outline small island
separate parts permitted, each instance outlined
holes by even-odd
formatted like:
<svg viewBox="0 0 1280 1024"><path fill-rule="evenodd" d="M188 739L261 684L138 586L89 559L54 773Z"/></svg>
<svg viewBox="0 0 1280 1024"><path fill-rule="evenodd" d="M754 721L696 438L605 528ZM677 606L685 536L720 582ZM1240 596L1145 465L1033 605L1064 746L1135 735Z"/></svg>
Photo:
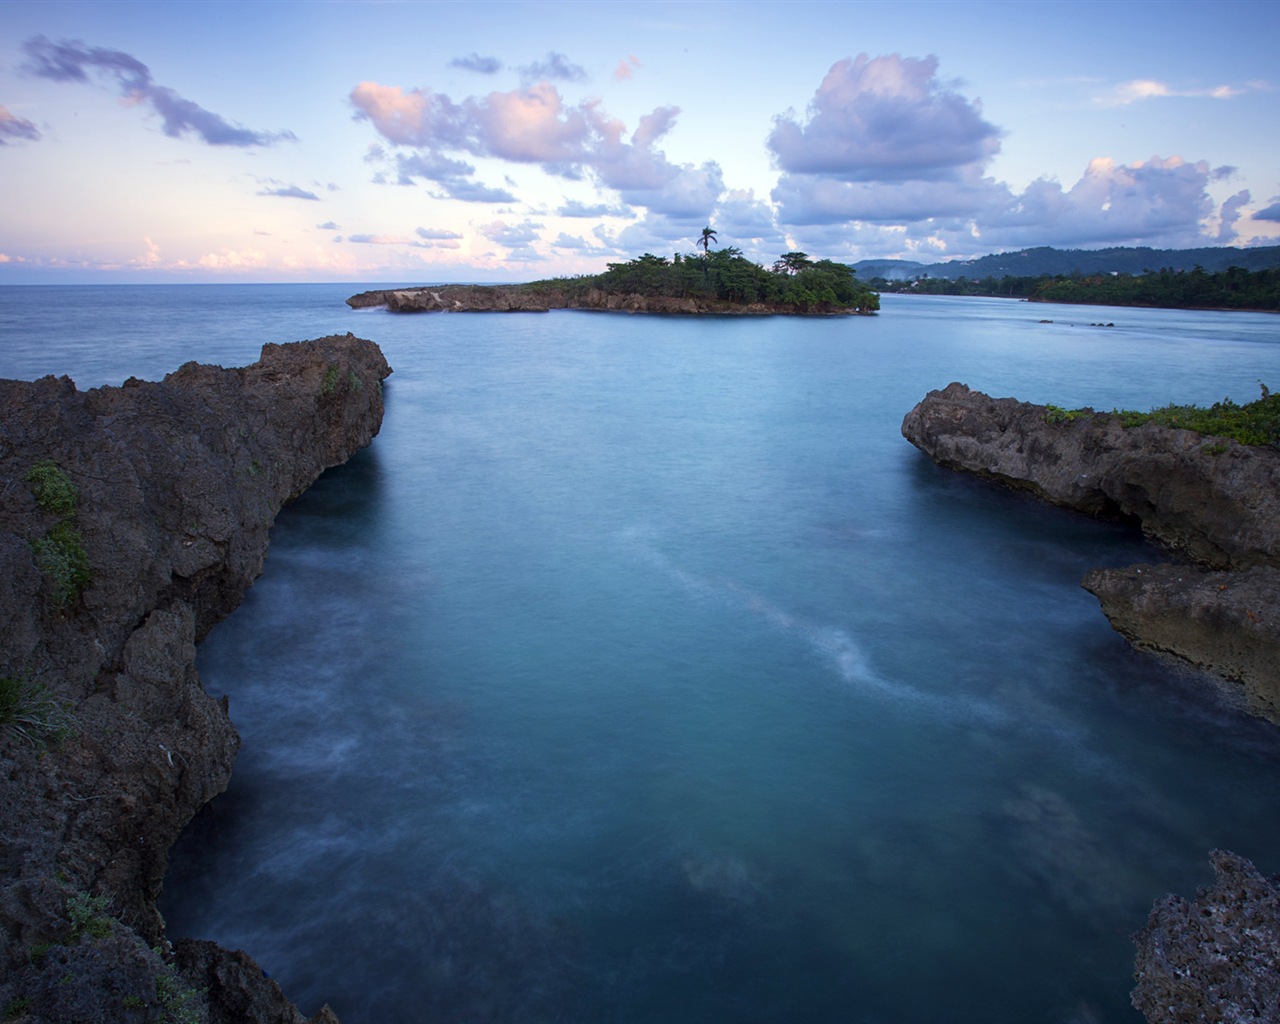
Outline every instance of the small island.
<svg viewBox="0 0 1280 1024"><path fill-rule="evenodd" d="M551 309L571 309L699 315L870 315L879 311L879 294L857 280L854 268L826 259L814 260L802 252L786 252L768 269L745 258L734 246L714 251L706 244L702 254L674 254L671 260L648 253L624 263L610 263L604 273L510 285L451 285L368 291L346 299L351 308L383 307L393 312L545 312Z"/></svg>

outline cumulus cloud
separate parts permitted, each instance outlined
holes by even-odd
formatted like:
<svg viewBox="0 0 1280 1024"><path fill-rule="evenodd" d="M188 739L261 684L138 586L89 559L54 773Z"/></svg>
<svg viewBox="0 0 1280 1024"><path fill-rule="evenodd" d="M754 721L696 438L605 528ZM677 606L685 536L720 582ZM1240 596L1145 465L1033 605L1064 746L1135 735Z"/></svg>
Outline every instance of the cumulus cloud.
<svg viewBox="0 0 1280 1024"><path fill-rule="evenodd" d="M449 66L469 70L488 75L494 74L502 68L502 62L495 57L484 57L473 51L470 55L451 59Z"/></svg>
<svg viewBox="0 0 1280 1024"><path fill-rule="evenodd" d="M1230 240L1249 196L1240 192L1219 206L1208 192L1209 184L1230 178L1235 169L1171 156L1126 164L1105 158L1091 160L1079 180L1067 187L1049 179L1036 180L1019 193L985 173L1000 147L1001 130L983 119L980 106L939 81L935 58L861 57L836 63L818 88L803 121L790 112L777 117L767 142L782 173L772 193L779 225L812 251L908 251L914 246L932 256L1031 245L1084 246L1132 244L1183 247ZM1133 87L1134 94L1162 95L1158 82Z"/></svg>
<svg viewBox="0 0 1280 1024"><path fill-rule="evenodd" d="M294 185L262 189L256 194L264 196L271 196L319 201L319 196Z"/></svg>
<svg viewBox="0 0 1280 1024"><path fill-rule="evenodd" d="M336 223L332 221L328 221L315 226L320 230L333 231L340 230L340 226Z"/></svg>
<svg viewBox="0 0 1280 1024"><path fill-rule="evenodd" d="M5 145L15 140L38 141L41 137L41 133L31 121L11 113L5 106L0 105L0 145Z"/></svg>
<svg viewBox="0 0 1280 1024"><path fill-rule="evenodd" d="M802 123L791 111L777 117L767 143L780 169L789 174L825 174L844 181L935 180L951 176L957 168L986 162L1000 150L1000 131L982 118L980 105L945 87L937 78L937 58L915 59L893 55L871 58L862 53L854 60L845 59L834 64L818 88Z"/></svg>
<svg viewBox="0 0 1280 1024"><path fill-rule="evenodd" d="M28 57L23 69L36 76L62 82L88 82L90 69L105 78L114 78L122 96L132 104L148 104L162 118L162 131L172 138L194 133L210 145L244 147L267 146L280 141L297 139L291 131L260 132L233 125L220 116L181 96L172 89L155 83L147 66L125 52L87 46L79 41L54 43L42 35L26 40L22 48Z"/></svg>
<svg viewBox="0 0 1280 1024"><path fill-rule="evenodd" d="M521 79L528 82L537 80L578 82L587 80L588 76L584 68L569 61L566 55L553 51L548 53L546 59L519 68Z"/></svg>
<svg viewBox="0 0 1280 1024"><path fill-rule="evenodd" d="M385 141L414 151L394 154L400 182L419 177L441 183L452 198L515 201L511 194L469 183L473 167L455 155L460 153L540 166L545 172L568 179L590 176L599 184L618 191L624 202L670 215L707 217L724 185L719 164L677 165L657 145L674 124L679 108L663 106L642 117L628 139L624 123L608 115L596 100L568 105L553 84L545 80L521 89L454 101L450 97L427 90L362 82L350 94L357 119L369 121ZM379 146L371 159L386 159Z"/></svg>
<svg viewBox="0 0 1280 1024"><path fill-rule="evenodd" d="M633 75L635 70L640 67L640 61L633 54L624 59L619 61L614 71L614 78L619 81L630 79Z"/></svg>

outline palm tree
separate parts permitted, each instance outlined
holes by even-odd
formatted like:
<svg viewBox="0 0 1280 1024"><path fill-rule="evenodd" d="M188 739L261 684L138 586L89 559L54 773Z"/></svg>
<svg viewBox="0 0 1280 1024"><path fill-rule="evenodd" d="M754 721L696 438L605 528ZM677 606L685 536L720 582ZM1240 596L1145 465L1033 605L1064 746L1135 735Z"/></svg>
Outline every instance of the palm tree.
<svg viewBox="0 0 1280 1024"><path fill-rule="evenodd" d="M711 242L717 240L717 233L707 225L702 231L701 236L695 243L696 246L701 245L704 249L704 255L709 253L709 246Z"/></svg>

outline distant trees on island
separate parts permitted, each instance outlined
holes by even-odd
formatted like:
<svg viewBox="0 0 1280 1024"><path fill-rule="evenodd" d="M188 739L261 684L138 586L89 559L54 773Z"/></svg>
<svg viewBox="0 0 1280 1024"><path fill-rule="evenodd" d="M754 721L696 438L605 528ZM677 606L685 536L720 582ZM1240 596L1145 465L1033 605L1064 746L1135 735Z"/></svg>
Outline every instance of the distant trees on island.
<svg viewBox="0 0 1280 1024"><path fill-rule="evenodd" d="M705 251L686 255L675 253L671 259L649 253L623 263L609 263L605 273L537 282L525 287L552 289L573 294L584 294L593 288L609 293L715 300L742 305L761 304L780 309L817 313L846 309L871 312L879 309L879 294L858 280L852 267L826 259L814 260L802 252L785 253L768 270L744 257L741 250L731 246L716 250L709 249L716 232L707 229L697 243Z"/></svg>
<svg viewBox="0 0 1280 1024"><path fill-rule="evenodd" d="M866 283L880 291L938 295L971 295L1013 297L1036 301L1127 306L1256 310L1280 310L1280 269L1247 270L1235 266L1212 274L1198 266L1189 271L1163 269L1138 275L1125 273L986 277L979 279L922 277L906 281L871 278Z"/></svg>

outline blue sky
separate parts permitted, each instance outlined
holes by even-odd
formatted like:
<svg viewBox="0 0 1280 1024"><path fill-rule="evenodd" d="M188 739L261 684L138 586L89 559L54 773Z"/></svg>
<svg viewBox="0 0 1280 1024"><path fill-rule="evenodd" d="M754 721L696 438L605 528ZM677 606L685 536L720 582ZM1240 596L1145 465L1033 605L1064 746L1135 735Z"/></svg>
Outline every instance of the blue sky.
<svg viewBox="0 0 1280 1024"><path fill-rule="evenodd" d="M889 255L929 262L1039 245L1068 247L1280 244L1280 3L1259 2L525 3L268 2L98 3L3 0L0 16L0 281L402 281L513 280L598 271L610 260L691 250L704 224L761 263L791 249L845 261Z"/></svg>

